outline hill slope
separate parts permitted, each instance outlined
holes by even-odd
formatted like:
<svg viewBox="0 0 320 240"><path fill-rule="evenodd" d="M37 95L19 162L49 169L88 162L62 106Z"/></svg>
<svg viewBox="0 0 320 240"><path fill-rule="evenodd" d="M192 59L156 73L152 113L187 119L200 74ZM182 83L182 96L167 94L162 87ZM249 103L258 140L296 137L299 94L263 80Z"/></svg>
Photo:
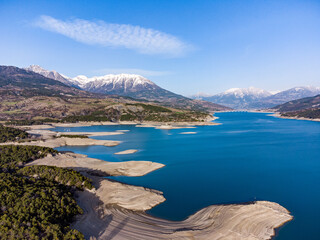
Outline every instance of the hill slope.
<svg viewBox="0 0 320 240"><path fill-rule="evenodd" d="M281 112L279 113L283 116L289 117L308 118L313 119L320 118L320 95L317 95L317 96L305 98L300 99L288 102L277 106L271 109L274 111Z"/></svg>

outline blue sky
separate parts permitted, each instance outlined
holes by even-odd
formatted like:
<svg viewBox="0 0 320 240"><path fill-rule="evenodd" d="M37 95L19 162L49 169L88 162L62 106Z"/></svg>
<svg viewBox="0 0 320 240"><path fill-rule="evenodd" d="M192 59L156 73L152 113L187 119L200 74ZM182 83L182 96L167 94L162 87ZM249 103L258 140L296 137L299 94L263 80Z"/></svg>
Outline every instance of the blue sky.
<svg viewBox="0 0 320 240"><path fill-rule="evenodd" d="M162 87L181 94L188 95L198 92L217 93L233 87L246 87L253 86L270 90L280 90L303 85L311 85L320 86L320 1L280 1L261 1L230 0L226 1L148 0L61 1L6 1L0 0L0 64L24 67L35 63L47 69L54 70L71 77L81 74L91 76L125 72L142 74Z"/></svg>

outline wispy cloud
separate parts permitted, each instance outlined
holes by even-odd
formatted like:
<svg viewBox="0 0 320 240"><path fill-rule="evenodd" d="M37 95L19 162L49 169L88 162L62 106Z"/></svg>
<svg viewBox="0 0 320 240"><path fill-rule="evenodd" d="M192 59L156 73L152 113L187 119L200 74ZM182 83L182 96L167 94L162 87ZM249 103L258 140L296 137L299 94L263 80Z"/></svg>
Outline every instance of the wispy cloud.
<svg viewBox="0 0 320 240"><path fill-rule="evenodd" d="M172 56L174 57L183 55L194 47L184 42L177 37L157 30L126 24L115 24L102 21L91 21L80 19L70 19L65 21L44 15L35 21L35 26L39 27L45 30L61 34L75 40L86 44L99 45L110 47L123 47L129 49L131 49L143 54L158 54Z"/></svg>
<svg viewBox="0 0 320 240"><path fill-rule="evenodd" d="M161 76L168 75L172 74L172 72L166 71L158 71L141 69L133 68L104 68L106 69L101 69L94 71L96 75L97 74L103 75L106 74L119 74L123 73L132 74L136 74L141 75L145 77Z"/></svg>

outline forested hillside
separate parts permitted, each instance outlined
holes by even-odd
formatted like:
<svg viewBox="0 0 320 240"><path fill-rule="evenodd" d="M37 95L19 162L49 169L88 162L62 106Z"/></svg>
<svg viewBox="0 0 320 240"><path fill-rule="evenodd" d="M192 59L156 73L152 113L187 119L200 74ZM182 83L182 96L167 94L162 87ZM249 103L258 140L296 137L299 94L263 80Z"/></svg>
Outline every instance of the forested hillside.
<svg viewBox="0 0 320 240"><path fill-rule="evenodd" d="M0 151L0 239L84 239L82 233L69 227L75 216L83 213L82 209L78 206L74 197L75 190L93 189L91 180L77 172L72 170L48 166L30 166L24 167L25 163L41 158L50 154L58 154L56 150L49 148L33 146L1 145Z"/></svg>

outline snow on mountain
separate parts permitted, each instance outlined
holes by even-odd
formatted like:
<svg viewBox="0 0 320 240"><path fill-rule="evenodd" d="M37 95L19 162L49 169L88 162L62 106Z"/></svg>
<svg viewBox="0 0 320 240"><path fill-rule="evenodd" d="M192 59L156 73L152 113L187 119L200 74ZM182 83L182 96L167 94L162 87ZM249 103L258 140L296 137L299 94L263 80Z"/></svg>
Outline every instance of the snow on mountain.
<svg viewBox="0 0 320 240"><path fill-rule="evenodd" d="M142 76L134 74L121 74L113 75L115 74L110 74L108 75L96 77L88 78L85 76L81 75L74 78L72 79L75 81L79 82L79 86L85 89L91 89L91 90L95 89L106 88L110 90L118 89L119 88L123 88L124 93L125 92L133 90L133 89L145 86L150 86L155 87L156 85L151 81L147 79Z"/></svg>
<svg viewBox="0 0 320 240"><path fill-rule="evenodd" d="M227 106L236 109L249 109L252 102L254 102L258 101L258 100L272 95L271 93L265 90L253 87L248 87L250 88L233 88L229 89L224 92L208 97L204 97L201 99L208 101Z"/></svg>
<svg viewBox="0 0 320 240"><path fill-rule="evenodd" d="M55 71L49 71L44 69L37 65L31 65L30 67L26 68L26 70L35 72L52 79L57 80L66 84L72 86L88 91L96 93L108 94L117 95L156 101L170 101L178 102L178 99L184 101L189 101L190 99L166 90L156 85L156 84L142 76L134 74L112 74L101 76L89 77L82 75L80 75L74 78L69 78L64 76L60 74Z"/></svg>
<svg viewBox="0 0 320 240"><path fill-rule="evenodd" d="M308 86L299 86L301 87L296 87L283 91L280 92L268 97L264 98L261 102L261 107L268 108L294 100L295 100L308 97L312 97L316 95L320 94L320 87Z"/></svg>
<svg viewBox="0 0 320 240"><path fill-rule="evenodd" d="M76 77L68 80L70 81L74 84L80 87L81 88L83 88L85 85L86 84L91 81L90 80L90 79L84 75L79 75Z"/></svg>
<svg viewBox="0 0 320 240"><path fill-rule="evenodd" d="M219 95L234 95L234 96L239 98L243 98L246 96L251 96L257 98L266 97L272 95L271 93L265 90L253 87L248 87L250 88L232 88L222 93L218 94Z"/></svg>
<svg viewBox="0 0 320 240"><path fill-rule="evenodd" d="M67 85L72 86L72 84L69 80L69 78L53 70L54 71L51 71L44 69L38 65L31 65L28 67L23 69L34 72L46 77L52 79L59 81Z"/></svg>
<svg viewBox="0 0 320 240"><path fill-rule="evenodd" d="M320 87L306 86L299 87L295 87L284 91L270 92L260 89L252 87L248 88L232 88L222 93L217 94L210 97L203 97L202 99L237 109L261 109L270 108L283 103L301 98L310 97L320 94Z"/></svg>

